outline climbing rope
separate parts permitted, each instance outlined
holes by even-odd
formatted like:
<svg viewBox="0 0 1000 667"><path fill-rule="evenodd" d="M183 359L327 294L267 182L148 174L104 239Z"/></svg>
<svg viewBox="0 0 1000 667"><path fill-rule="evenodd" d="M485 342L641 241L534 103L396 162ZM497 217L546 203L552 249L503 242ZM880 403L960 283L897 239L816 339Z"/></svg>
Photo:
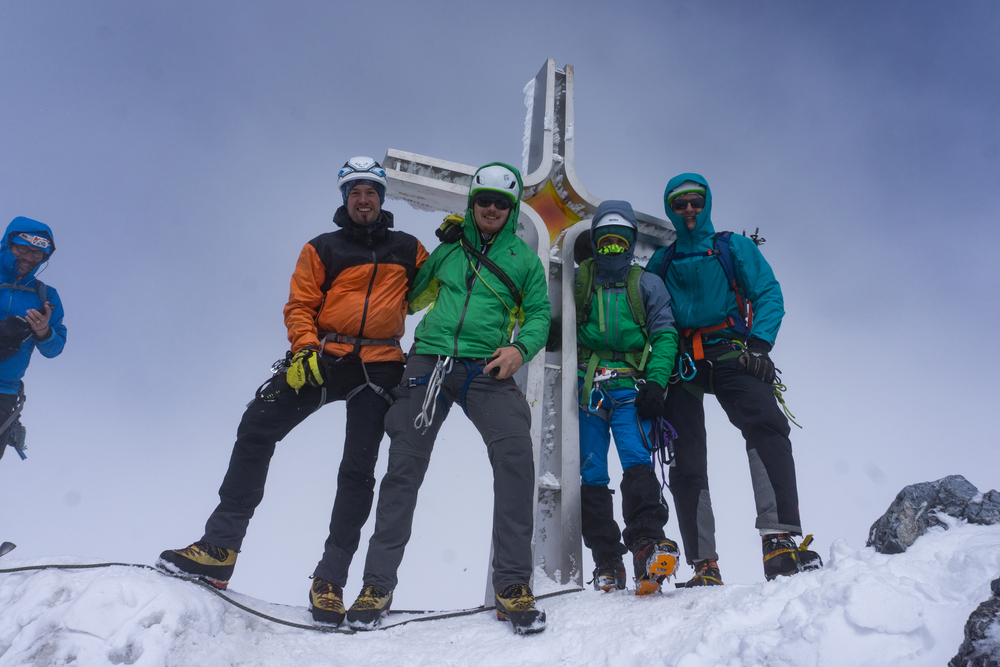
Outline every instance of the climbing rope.
<svg viewBox="0 0 1000 667"><path fill-rule="evenodd" d="M439 355L436 364L427 381L427 389L422 406L421 412L414 418L414 427L425 434L432 424L436 411L436 404L444 377L451 372L455 360L450 357L443 357Z"/></svg>
<svg viewBox="0 0 1000 667"><path fill-rule="evenodd" d="M55 569L71 570L84 569L96 569L112 567L129 567L149 570L174 579L179 579L193 583L212 593L238 609L268 621L293 628L331 634L356 634L357 631L348 628L342 629L329 625L309 625L278 618L259 611L238 602L216 587L198 579L189 579L164 572L152 566L141 564L107 562L108 563L62 565L50 564L0 569L0 574L9 574L21 572ZM495 609L495 606L485 606L453 611L410 610L389 610L389 616L414 614L419 616L376 628L380 630L386 630L414 622L445 619L472 615ZM545 599L571 593L581 592L583 588L574 588L536 596L538 600Z"/></svg>
<svg viewBox="0 0 1000 667"><path fill-rule="evenodd" d="M790 411L783 397L783 392L787 390L786 386L781 382L779 377L776 375L773 385L774 394L781 406L786 416L791 422L801 429L803 427L795 421L794 415Z"/></svg>

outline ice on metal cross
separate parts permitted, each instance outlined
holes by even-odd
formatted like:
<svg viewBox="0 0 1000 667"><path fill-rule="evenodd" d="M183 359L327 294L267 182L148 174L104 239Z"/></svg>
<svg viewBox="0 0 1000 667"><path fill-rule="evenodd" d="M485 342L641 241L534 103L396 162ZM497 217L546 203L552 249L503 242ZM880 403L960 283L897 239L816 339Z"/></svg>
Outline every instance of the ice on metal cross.
<svg viewBox="0 0 1000 667"><path fill-rule="evenodd" d="M582 549L580 519L580 485L577 374L573 249L576 238L589 230L589 220L601 202L579 184L574 168L573 67L569 65L558 71L550 58L525 89L527 111L523 161L524 190L517 233L536 251L548 274L553 320L561 329L560 336L550 336L550 346L515 377L527 397L532 413L531 431L538 482L535 495L535 562L557 583L582 585ZM389 184L388 197L406 201L418 209L464 214L474 167L389 148L383 162ZM670 223L636 211L639 229L637 253L667 244L675 237ZM493 590L487 577L486 606L493 605Z"/></svg>
<svg viewBox="0 0 1000 667"><path fill-rule="evenodd" d="M601 201L592 195L580 184L575 171L574 73L572 65L566 65L563 70L556 69L554 60L549 58L535 78L526 85L525 91L528 114L526 120L523 162L524 168L524 201L541 215L549 232L550 239L554 244L574 224L593 215ZM636 211L639 223L640 241L660 246L673 241L673 227L669 222Z"/></svg>

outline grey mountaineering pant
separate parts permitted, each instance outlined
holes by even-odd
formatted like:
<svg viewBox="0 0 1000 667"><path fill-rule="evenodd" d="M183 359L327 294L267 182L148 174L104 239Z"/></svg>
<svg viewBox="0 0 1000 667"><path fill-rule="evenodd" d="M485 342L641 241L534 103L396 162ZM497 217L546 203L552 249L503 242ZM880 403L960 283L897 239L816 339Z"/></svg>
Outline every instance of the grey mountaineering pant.
<svg viewBox="0 0 1000 667"><path fill-rule="evenodd" d="M487 360L454 360L452 371L444 378L433 422L424 434L414 426L414 419L420 414L427 389L426 381L438 358L430 355L409 355L401 386L393 392L396 402L386 415L385 426L391 440L388 456L388 469L380 485L374 533L370 541L364 572L364 583L392 591L397 586L397 571L410 535L418 491L428 466L434 442L448 409L452 412L463 408L484 439L494 476L493 558L493 586L498 593L511 584L528 583L532 572L531 545L533 523L532 500L536 481L531 440L529 435L530 415L527 402L512 379L498 380L477 371Z"/></svg>
<svg viewBox="0 0 1000 667"><path fill-rule="evenodd" d="M678 438L675 442L675 466L670 468L669 478L687 563L708 558L717 559L714 519L709 491L707 468L707 448L703 396L713 392L732 424L740 430L745 440L757 510L756 528L801 534L795 470L788 421L777 404L772 387L740 369L738 364L739 348L726 342L704 346L705 359L696 363L697 372L692 381L671 384L667 393L663 415L676 430Z"/></svg>

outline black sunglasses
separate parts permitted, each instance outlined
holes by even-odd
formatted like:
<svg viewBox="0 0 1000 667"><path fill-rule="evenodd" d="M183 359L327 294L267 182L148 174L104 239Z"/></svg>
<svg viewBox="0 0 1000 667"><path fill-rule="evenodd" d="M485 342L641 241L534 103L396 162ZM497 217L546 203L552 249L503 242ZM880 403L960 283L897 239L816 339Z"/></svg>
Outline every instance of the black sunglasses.
<svg viewBox="0 0 1000 667"><path fill-rule="evenodd" d="M479 194L474 199L474 203L484 208L487 208L492 205L498 210L501 211L509 209L512 207L512 203L511 199L502 195L497 195Z"/></svg>
<svg viewBox="0 0 1000 667"><path fill-rule="evenodd" d="M694 197L696 198L685 200L675 199L671 205L672 210L679 212L685 210L689 204L695 208L704 208L706 201L704 197Z"/></svg>

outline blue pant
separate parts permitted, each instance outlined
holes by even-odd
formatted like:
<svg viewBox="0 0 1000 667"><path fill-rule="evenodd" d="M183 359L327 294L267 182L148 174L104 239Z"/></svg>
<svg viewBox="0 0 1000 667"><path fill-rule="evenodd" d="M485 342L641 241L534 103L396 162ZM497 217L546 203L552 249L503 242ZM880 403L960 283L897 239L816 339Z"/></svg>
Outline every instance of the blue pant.
<svg viewBox="0 0 1000 667"><path fill-rule="evenodd" d="M644 443L651 428L651 421L644 420L640 423L637 417L634 401L637 391L633 389L601 389L602 405L595 413L581 403L579 424L581 473L582 484L588 486L607 486L610 482L608 463L611 435L614 435L615 445L624 470L639 465L653 466L651 452ZM596 393L589 405L594 406L598 400Z"/></svg>
<svg viewBox="0 0 1000 667"><path fill-rule="evenodd" d="M663 527L669 518L667 506L660 492L660 486L652 465L652 453L647 444L652 422L638 419L634 402L636 389L600 389L601 407L594 412L586 405L581 405L579 426L580 436L582 533L585 545L590 548L596 564L619 557L646 539L660 539L664 537ZM621 488L625 530L621 533L614 519L608 462L611 434L624 470ZM598 403L598 393L594 393L589 404L593 408Z"/></svg>

